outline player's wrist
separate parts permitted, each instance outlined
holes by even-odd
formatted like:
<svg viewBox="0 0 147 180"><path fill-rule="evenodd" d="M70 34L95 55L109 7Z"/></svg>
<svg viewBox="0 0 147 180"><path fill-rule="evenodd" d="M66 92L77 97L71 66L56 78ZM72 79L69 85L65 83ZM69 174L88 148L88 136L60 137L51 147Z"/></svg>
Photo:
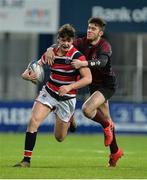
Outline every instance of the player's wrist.
<svg viewBox="0 0 147 180"><path fill-rule="evenodd" d="M93 67L102 65L100 64L102 63L98 60L92 60L88 61L88 67Z"/></svg>
<svg viewBox="0 0 147 180"><path fill-rule="evenodd" d="M83 66L86 67L88 66L88 61L84 61Z"/></svg>
<svg viewBox="0 0 147 180"><path fill-rule="evenodd" d="M73 90L75 87L74 88L74 83L69 85L68 84L69 90L69 91Z"/></svg>

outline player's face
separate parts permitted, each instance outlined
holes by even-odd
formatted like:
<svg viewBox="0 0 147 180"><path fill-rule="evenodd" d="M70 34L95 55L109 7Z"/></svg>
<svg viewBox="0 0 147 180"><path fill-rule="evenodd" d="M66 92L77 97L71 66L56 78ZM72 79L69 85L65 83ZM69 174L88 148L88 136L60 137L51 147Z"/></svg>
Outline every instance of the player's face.
<svg viewBox="0 0 147 180"><path fill-rule="evenodd" d="M73 43L73 38L61 38L61 36L58 40L58 44L61 51L64 52L65 52L69 51Z"/></svg>
<svg viewBox="0 0 147 180"><path fill-rule="evenodd" d="M87 39L92 42L97 40L98 39L103 35L103 31L101 31L100 27L94 24L95 23L90 23L89 25L88 23L87 34Z"/></svg>

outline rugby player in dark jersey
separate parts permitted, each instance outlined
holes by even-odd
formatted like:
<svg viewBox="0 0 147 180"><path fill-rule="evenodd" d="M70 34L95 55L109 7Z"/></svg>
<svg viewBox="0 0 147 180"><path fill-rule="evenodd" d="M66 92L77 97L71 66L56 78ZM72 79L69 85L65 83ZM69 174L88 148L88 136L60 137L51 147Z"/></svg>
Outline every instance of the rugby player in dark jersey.
<svg viewBox="0 0 147 180"><path fill-rule="evenodd" d="M111 167L115 167L118 160L122 157L123 153L122 149L119 148L116 141L114 124L110 115L109 108L108 100L112 97L115 92L116 88L116 78L115 74L112 69L111 64L112 59L111 58L112 53L111 46L106 40L102 38L104 31L106 23L102 19L98 18L90 18L88 21L87 37L79 38L74 41L74 46L81 52L86 56L87 61L81 62L78 60L73 60L72 65L77 69L81 67L89 67L91 71L92 75L92 82L89 86L90 93L91 95L83 105L82 109L85 116L102 125L104 133L104 142L105 146L110 146L110 152L111 152L108 165ZM54 54L50 47L46 52L46 56L49 64L53 64Z"/></svg>

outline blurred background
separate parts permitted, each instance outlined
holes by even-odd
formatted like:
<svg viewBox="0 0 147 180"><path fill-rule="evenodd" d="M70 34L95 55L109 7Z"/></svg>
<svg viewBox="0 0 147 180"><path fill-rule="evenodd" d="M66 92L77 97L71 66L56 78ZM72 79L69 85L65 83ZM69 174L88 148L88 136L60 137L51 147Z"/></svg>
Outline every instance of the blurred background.
<svg viewBox="0 0 147 180"><path fill-rule="evenodd" d="M39 59L49 46L56 42L56 34L59 26L68 23L72 24L77 30L77 38L85 35L87 27L87 20L93 16L97 16L106 20L107 24L104 37L111 43L113 52L112 59L113 68L117 75L118 81L118 88L110 103L110 109L112 117L116 124L116 131L122 133L140 133L147 134L147 53L146 49L147 45L147 0L134 0L133 3L129 0L110 0L76 0L72 1L68 0L0 0L0 132L24 132L27 124L33 101L42 85L36 86L29 82L22 80L20 76L31 60ZM81 105L88 96L88 92L87 88L79 89L77 105L75 116L78 126L78 133L93 133L101 130L95 123L88 120L84 117L81 111ZM51 132L54 122L54 116L52 113L44 122L40 128L40 131L45 132ZM49 67L45 67L46 72Z"/></svg>

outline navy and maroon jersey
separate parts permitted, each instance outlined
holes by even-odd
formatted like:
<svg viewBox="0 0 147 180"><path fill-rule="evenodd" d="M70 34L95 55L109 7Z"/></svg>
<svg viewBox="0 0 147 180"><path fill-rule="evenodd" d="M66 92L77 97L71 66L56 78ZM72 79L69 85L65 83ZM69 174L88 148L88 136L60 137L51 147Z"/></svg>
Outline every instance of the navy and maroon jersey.
<svg viewBox="0 0 147 180"><path fill-rule="evenodd" d="M99 88L103 87L114 88L116 87L116 78L111 66L111 56L112 52L110 44L104 39L102 37L100 40L96 45L91 45L86 38L87 37L82 37L84 38L79 38L74 41L74 45L79 51L85 55L87 60L92 60L99 59L100 57L100 55L105 55L108 57L108 61L105 67L90 67L90 68L92 75L92 83L89 85L90 89L93 88Z"/></svg>
<svg viewBox="0 0 147 180"><path fill-rule="evenodd" d="M53 50L55 54L54 64L51 67L50 65L50 70L49 79L45 87L49 94L58 100L65 100L70 99L76 97L77 92L78 91L74 89L69 92L65 95L63 96L59 96L58 93L59 87L63 85L68 85L77 81L78 80L80 75L78 70L77 70L71 66L71 63L72 59L78 59L82 61L84 61L86 60L85 56L80 53L77 49L72 46L70 50L68 51L66 55L61 57L56 55L57 49L54 48ZM41 62L44 64L46 64L45 55L45 53L41 58Z"/></svg>

